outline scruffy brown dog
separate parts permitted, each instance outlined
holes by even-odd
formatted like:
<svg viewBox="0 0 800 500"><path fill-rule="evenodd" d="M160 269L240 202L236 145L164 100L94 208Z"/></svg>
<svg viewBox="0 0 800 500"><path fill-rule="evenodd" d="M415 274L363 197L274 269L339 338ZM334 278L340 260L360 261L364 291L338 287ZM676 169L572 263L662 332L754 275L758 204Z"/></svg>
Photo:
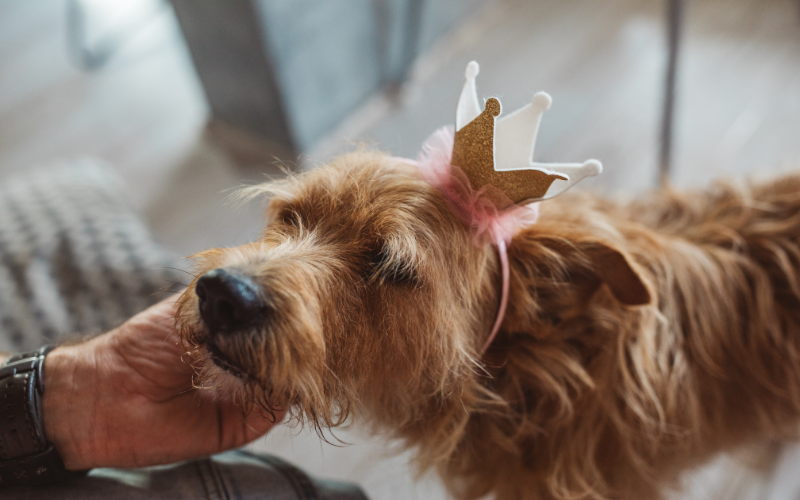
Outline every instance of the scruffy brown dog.
<svg viewBox="0 0 800 500"><path fill-rule="evenodd" d="M498 258L492 246L479 247L436 189L423 180L416 168L378 153L360 152L341 157L327 167L250 190L272 194L268 226L259 241L238 248L210 250L197 255L199 279L183 294L179 314L183 338L196 354L204 383L222 384L240 392L246 402L289 408L293 415L321 427L336 426L356 412L417 448L421 467L436 466L454 495L472 499L491 493L500 499L658 499L660 489L679 473L719 452L752 442L796 435L800 398L800 175L757 186L722 186L694 194L661 193L627 204L571 193L543 204L540 222L517 235L510 245L511 287L509 308L497 338L486 355L479 354L497 313L500 284Z"/></svg>

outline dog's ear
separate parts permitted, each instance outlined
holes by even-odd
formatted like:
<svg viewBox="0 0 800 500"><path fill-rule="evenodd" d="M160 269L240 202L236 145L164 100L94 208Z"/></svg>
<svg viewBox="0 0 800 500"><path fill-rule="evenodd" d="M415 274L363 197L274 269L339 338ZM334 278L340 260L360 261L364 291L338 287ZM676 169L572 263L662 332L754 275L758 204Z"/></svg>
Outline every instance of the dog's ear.
<svg viewBox="0 0 800 500"><path fill-rule="evenodd" d="M600 281L608 285L615 298L623 304L632 306L649 304L651 300L651 295L641 275L637 272L636 268L622 252L603 243L597 242L582 244L582 250L589 258L592 264L591 268Z"/></svg>

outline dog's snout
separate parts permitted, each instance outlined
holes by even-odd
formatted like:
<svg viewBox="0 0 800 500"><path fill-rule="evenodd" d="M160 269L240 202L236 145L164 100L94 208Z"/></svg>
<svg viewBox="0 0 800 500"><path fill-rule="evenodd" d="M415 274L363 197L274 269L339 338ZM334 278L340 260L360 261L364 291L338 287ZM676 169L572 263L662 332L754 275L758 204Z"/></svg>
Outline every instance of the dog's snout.
<svg viewBox="0 0 800 500"><path fill-rule="evenodd" d="M213 333L224 332L235 332L252 325L265 313L266 307L258 286L250 277L231 270L217 269L207 272L197 282L195 290L199 300L199 312L208 329Z"/></svg>

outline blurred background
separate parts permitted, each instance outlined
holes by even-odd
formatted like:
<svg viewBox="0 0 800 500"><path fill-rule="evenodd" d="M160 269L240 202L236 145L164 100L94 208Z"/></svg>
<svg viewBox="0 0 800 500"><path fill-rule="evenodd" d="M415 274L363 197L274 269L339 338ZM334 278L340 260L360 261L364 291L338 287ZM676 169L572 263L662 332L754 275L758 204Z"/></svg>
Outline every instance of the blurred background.
<svg viewBox="0 0 800 500"><path fill-rule="evenodd" d="M276 161L293 170L308 169L363 142L397 155L415 157L423 140L439 126L453 122L465 66L472 59L479 61L478 95L500 97L506 113L528 103L535 91L548 90L555 102L543 119L535 154L538 161L578 161L596 157L604 163L604 174L581 187L621 198L656 187L665 173L677 187L701 187L718 177L765 176L800 167L800 2L794 0L339 0L1 0L0 5L0 183L60 161L89 156L106 161L122 178L131 200L163 246L182 257L211 246L237 245L251 240L262 226L261 205L233 206L224 201L234 188L282 173ZM380 438L362 435L357 425L334 434L351 445L334 448L303 429L279 428L256 446L291 460L312 473L358 481L374 499L446 499L435 477L414 478L405 455ZM800 450L789 444L771 449L759 468L747 468L736 458L723 458L685 479L685 489L673 498L800 499ZM674 87L667 84L672 66Z"/></svg>

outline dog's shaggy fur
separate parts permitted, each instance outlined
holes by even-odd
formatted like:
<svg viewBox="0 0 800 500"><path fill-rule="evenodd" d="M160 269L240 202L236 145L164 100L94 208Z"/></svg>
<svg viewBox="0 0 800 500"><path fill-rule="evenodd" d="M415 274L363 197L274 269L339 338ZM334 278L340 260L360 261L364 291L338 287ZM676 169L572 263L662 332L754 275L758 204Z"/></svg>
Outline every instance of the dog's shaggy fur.
<svg viewBox="0 0 800 500"><path fill-rule="evenodd" d="M317 170L249 190L271 194L268 226L259 241L238 248L209 250L197 256L199 274L226 266L256 278L271 313L255 328L217 336L203 325L193 285L183 295L179 313L183 338L195 351L204 380L239 387L246 400L291 409L292 414L322 428L340 424L356 411L417 449L421 467L436 467L455 496L473 499L492 492L498 499L549 499L658 498L661 487L683 470L723 451L749 443L797 435L800 399L800 175L757 186L722 185L695 194L664 192L625 204L572 193L542 204L540 222L517 235L508 247L511 266L510 304L498 337L484 356L479 353L497 313L500 285L498 258L492 245L480 249L436 189L424 181L415 167L377 153L358 151Z"/></svg>

